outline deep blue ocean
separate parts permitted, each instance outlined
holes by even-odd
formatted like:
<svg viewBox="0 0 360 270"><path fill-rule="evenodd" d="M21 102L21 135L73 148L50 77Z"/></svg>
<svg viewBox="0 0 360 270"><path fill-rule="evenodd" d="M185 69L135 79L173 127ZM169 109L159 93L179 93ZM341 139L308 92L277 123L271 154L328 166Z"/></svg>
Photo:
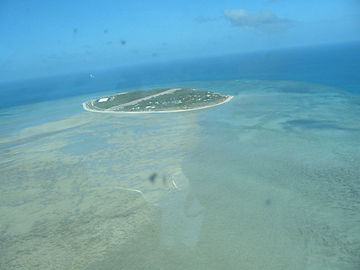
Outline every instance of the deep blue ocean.
<svg viewBox="0 0 360 270"><path fill-rule="evenodd" d="M142 65L138 66L98 71L94 70L84 73L64 75L56 77L47 77L30 80L0 84L0 108L4 108L14 106L96 92L132 87L140 87L153 84L189 81L225 80L238 79L279 80L289 80L319 83L340 88L355 94L360 93L360 42L343 44L265 51L234 55L193 59L166 63ZM95 75L91 79L90 74Z"/></svg>

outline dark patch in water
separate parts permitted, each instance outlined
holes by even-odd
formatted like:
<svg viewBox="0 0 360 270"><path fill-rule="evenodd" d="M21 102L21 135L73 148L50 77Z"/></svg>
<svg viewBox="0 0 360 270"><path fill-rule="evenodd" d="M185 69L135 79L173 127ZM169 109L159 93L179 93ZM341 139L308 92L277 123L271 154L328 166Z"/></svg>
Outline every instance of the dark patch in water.
<svg viewBox="0 0 360 270"><path fill-rule="evenodd" d="M304 129L308 129L331 130L353 131L359 131L359 129L354 128L350 128L339 126L335 121L323 120L300 119L295 119L297 120L293 120L287 121L282 123L282 126L286 129L300 128Z"/></svg>
<svg viewBox="0 0 360 270"><path fill-rule="evenodd" d="M272 203L271 199L266 199L265 201L265 205L268 206L270 206Z"/></svg>
<svg viewBox="0 0 360 270"><path fill-rule="evenodd" d="M149 176L149 181L152 183L154 183L158 175L157 173L154 173Z"/></svg>

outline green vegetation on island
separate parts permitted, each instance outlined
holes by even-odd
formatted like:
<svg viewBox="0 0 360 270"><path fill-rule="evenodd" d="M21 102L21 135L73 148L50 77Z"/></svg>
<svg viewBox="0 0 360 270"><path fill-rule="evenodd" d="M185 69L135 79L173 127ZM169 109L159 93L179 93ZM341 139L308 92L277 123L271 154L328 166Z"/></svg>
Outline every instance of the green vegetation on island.
<svg viewBox="0 0 360 270"><path fill-rule="evenodd" d="M225 95L208 91L203 91L186 88L169 88L165 89L158 89L117 94L94 99L83 103L84 109L97 112L132 113L166 112L182 111L200 109L210 107L222 104L230 100L232 96Z"/></svg>

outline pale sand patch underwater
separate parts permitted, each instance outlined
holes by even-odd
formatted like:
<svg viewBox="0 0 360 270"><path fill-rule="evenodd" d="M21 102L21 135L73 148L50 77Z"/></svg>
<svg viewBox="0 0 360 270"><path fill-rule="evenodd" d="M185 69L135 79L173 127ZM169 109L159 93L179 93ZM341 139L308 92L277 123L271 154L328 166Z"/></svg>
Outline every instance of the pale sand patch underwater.
<svg viewBox="0 0 360 270"><path fill-rule="evenodd" d="M347 95L333 88L319 85L286 81L245 81L183 82L182 87L195 87L206 90L216 89L235 95L231 103L208 110L174 114L140 115L120 115L80 113L56 121L28 127L1 139L4 147L1 160L0 203L1 224L0 231L0 267L6 269L183 269L265 269L355 269L359 266L358 253L360 247L359 216L359 162L359 97ZM148 179L157 172L154 184Z"/></svg>
<svg viewBox="0 0 360 270"><path fill-rule="evenodd" d="M156 185L149 184L148 178L154 171L161 172L162 177L171 178L179 169L180 161L184 154L183 149L196 142L194 117L188 114L185 119L181 114L170 118L164 117L160 120L152 117L145 117L128 119L123 117L101 116L89 117L88 113L82 113L59 121L46 123L24 129L10 138L4 138L8 144L15 145L7 150L7 154L1 162L2 168L0 211L2 216L1 227L1 257L0 264L2 269L83 269L91 263L102 259L107 251L132 239L138 230L154 226L159 218L159 211L155 205L161 197L171 191L167 185L160 184ZM77 148L96 149L83 155ZM99 142L94 138L102 138L101 148L95 147ZM144 196L134 190L141 190Z"/></svg>

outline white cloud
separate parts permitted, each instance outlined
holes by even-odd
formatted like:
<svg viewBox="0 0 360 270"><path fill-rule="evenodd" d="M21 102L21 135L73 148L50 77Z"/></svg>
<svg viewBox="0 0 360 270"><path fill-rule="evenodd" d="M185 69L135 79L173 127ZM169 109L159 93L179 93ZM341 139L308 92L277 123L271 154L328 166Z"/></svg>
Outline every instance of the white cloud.
<svg viewBox="0 0 360 270"><path fill-rule="evenodd" d="M264 11L256 13L249 13L243 9L228 9L223 11L226 19L230 21L232 25L248 29L264 31L265 32L275 32L282 31L287 29L291 26L292 22L290 20L278 17L277 15L269 11Z"/></svg>

